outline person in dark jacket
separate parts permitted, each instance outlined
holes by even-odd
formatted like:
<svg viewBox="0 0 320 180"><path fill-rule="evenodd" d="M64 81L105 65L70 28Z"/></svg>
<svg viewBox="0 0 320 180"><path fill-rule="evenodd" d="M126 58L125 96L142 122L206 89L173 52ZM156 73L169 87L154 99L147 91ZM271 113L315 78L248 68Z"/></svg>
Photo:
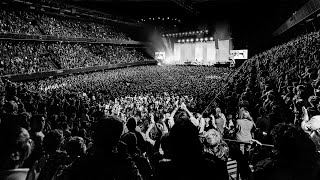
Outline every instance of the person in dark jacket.
<svg viewBox="0 0 320 180"><path fill-rule="evenodd" d="M127 148L125 144L119 141L123 131L123 124L119 118L112 116L100 118L96 125L93 137L94 139L92 152L83 157L77 162L72 165L71 171L69 176L71 180L85 180L89 179L94 180L106 179L121 180L141 180L142 177L136 165L132 159L127 152Z"/></svg>
<svg viewBox="0 0 320 180"><path fill-rule="evenodd" d="M205 179L211 177L214 179L223 179L223 174L217 171L217 165L214 161L203 156L203 150L200 139L198 135L198 130L196 126L190 121L186 119L178 120L174 126L173 126L169 136L170 140L171 151L172 155L170 160L161 161L156 172L155 179L159 180L166 179L164 180L173 179Z"/></svg>

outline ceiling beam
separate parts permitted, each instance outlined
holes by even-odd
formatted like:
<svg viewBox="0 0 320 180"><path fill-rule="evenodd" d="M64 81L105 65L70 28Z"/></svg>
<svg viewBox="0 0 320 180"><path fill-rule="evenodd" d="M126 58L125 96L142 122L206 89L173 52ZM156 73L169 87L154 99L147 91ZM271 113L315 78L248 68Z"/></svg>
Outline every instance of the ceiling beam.
<svg viewBox="0 0 320 180"><path fill-rule="evenodd" d="M297 11L283 24L272 34L275 36L277 36L283 33L297 24L306 19L313 14L318 11L319 11L320 7L320 0L309 0L306 4Z"/></svg>
<svg viewBox="0 0 320 180"><path fill-rule="evenodd" d="M194 9L191 5L192 4L187 3L186 0L169 0L171 1L183 8L192 13L193 14L197 15L200 13Z"/></svg>

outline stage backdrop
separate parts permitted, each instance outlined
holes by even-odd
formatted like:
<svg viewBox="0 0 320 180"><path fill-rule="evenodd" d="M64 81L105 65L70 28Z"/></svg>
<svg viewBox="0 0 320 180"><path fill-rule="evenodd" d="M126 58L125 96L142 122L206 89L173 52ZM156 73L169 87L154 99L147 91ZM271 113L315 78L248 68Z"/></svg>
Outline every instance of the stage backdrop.
<svg viewBox="0 0 320 180"><path fill-rule="evenodd" d="M215 41L202 42L190 43L174 43L174 58L172 63L175 64L185 64L183 63L188 62L195 63L205 65L212 65L218 63L223 63L230 62L229 58L230 56L230 41L228 40L219 40L218 43L218 47L216 47L216 45Z"/></svg>

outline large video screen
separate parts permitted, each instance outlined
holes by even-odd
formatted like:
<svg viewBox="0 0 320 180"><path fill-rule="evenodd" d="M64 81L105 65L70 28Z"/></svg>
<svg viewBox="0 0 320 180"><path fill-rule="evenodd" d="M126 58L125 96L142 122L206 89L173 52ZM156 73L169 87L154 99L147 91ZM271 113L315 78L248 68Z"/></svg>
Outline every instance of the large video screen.
<svg viewBox="0 0 320 180"><path fill-rule="evenodd" d="M230 55L233 56L234 59L248 59L248 50L230 50Z"/></svg>
<svg viewBox="0 0 320 180"><path fill-rule="evenodd" d="M165 60L166 56L165 58L165 52L155 52L155 59L158 60Z"/></svg>

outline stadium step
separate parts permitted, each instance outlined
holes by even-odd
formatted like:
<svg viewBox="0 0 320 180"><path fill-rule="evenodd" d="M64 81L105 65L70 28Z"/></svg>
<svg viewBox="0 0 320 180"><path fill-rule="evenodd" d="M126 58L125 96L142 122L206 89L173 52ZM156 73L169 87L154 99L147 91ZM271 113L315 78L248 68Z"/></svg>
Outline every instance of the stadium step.
<svg viewBox="0 0 320 180"><path fill-rule="evenodd" d="M237 172L237 164L236 160L233 160L229 158L227 164L227 168L229 176L231 180L236 180ZM251 165L249 165L250 168L253 173L253 166ZM241 177L239 177L239 180L241 180Z"/></svg>

